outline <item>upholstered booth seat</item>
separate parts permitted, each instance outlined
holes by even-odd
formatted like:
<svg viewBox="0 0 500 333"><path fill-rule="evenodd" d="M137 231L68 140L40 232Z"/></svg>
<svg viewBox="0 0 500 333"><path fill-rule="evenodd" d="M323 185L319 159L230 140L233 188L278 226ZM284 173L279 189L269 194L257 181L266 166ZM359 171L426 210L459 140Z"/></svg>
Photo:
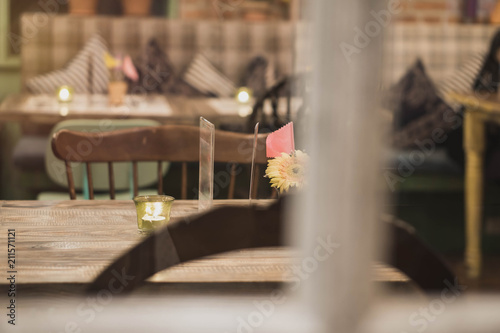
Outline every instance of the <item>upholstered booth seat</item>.
<svg viewBox="0 0 500 333"><path fill-rule="evenodd" d="M384 170L384 175L385 183L390 191L418 192L427 191L448 192L463 191L463 179L464 171L462 166L450 157L444 148L436 148L432 153L426 154L418 150L392 150L386 153L386 166Z"/></svg>
<svg viewBox="0 0 500 333"><path fill-rule="evenodd" d="M45 167L45 151L48 140L48 137L44 136L29 135L25 135L19 140L14 149L12 157L15 167L23 171L43 171Z"/></svg>

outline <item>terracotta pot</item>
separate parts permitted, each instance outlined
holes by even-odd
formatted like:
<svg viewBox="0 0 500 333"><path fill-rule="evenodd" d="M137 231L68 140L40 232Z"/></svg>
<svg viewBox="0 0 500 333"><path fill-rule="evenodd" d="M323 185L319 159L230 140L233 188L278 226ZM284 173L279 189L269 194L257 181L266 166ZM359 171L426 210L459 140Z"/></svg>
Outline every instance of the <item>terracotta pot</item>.
<svg viewBox="0 0 500 333"><path fill-rule="evenodd" d="M243 8L244 13L243 18L247 21L266 21L269 17L270 12L270 8L269 3L265 2L257 1L248 1L244 3Z"/></svg>
<svg viewBox="0 0 500 333"><path fill-rule="evenodd" d="M500 1L497 1L497 2L493 10L490 15L490 23L495 24L500 24Z"/></svg>
<svg viewBox="0 0 500 333"><path fill-rule="evenodd" d="M70 0L69 3L69 13L75 15L95 15L96 11L97 4L97 0Z"/></svg>
<svg viewBox="0 0 500 333"><path fill-rule="evenodd" d="M114 106L118 106L123 104L127 92L128 86L126 82L122 81L110 81L108 84L108 94L109 104Z"/></svg>
<svg viewBox="0 0 500 333"><path fill-rule="evenodd" d="M151 4L151 0L122 0L123 12L125 15L138 16L148 16L150 13Z"/></svg>

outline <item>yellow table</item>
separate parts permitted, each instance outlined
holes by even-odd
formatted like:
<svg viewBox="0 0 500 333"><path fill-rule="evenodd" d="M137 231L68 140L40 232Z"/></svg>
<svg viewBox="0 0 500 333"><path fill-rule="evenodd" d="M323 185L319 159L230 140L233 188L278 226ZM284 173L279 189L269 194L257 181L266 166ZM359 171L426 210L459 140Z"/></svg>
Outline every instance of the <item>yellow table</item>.
<svg viewBox="0 0 500 333"><path fill-rule="evenodd" d="M481 236L483 193L483 162L485 146L485 125L486 121L493 121L500 122L500 99L497 93L481 93L459 94L453 93L448 95L452 100L465 106L465 111L463 128L464 132L464 141L463 143L466 157L465 194L466 232L466 240L465 259L468 269L468 273L471 278L477 278L481 273L482 258L481 249Z"/></svg>

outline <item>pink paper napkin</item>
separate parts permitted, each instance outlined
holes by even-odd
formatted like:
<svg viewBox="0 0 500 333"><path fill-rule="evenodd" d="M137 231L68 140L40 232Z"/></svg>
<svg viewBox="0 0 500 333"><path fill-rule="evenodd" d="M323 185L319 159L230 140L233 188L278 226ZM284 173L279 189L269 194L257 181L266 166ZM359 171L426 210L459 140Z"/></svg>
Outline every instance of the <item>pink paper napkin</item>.
<svg viewBox="0 0 500 333"><path fill-rule="evenodd" d="M286 125L275 131L268 136L266 140L266 154L268 158L280 157L283 152L289 154L295 150L294 142L293 123L292 121Z"/></svg>

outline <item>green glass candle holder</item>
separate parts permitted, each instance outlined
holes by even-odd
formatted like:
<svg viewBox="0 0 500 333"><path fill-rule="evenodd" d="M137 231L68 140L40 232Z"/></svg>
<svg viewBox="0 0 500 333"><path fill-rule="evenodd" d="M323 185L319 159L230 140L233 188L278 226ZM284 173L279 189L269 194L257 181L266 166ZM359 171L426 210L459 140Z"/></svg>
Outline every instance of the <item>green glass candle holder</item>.
<svg viewBox="0 0 500 333"><path fill-rule="evenodd" d="M147 195L143 196L137 196L133 199L136 207L138 228L141 233L148 233L159 227L167 225L170 220L171 207L175 199L173 197L165 195Z"/></svg>

